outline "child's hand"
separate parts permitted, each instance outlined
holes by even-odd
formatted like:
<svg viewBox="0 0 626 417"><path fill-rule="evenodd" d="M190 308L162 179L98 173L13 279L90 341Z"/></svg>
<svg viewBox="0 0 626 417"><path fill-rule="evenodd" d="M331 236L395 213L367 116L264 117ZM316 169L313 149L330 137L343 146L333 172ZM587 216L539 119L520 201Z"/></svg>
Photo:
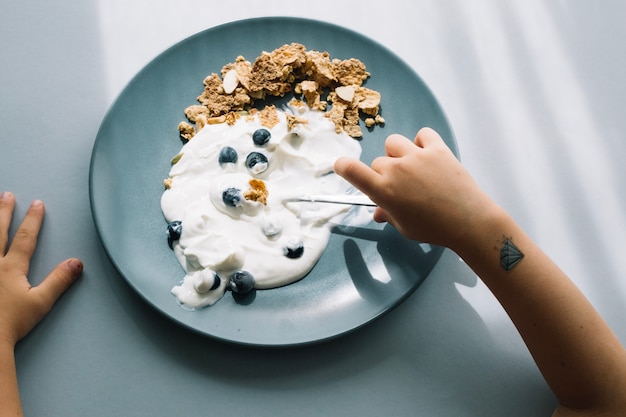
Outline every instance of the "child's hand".
<svg viewBox="0 0 626 417"><path fill-rule="evenodd" d="M47 277L38 286L33 287L29 284L28 275L30 260L36 246L37 237L43 220L45 210L42 201L34 201L31 205L10 246L8 233L15 204L15 198L11 193L5 192L0 195L0 343L7 343L14 345L30 331L50 310L56 301L66 289L70 286L82 272L83 266L81 261L74 258L65 260L55 267Z"/></svg>
<svg viewBox="0 0 626 417"><path fill-rule="evenodd" d="M436 132L428 128L419 130L414 143L401 135L390 135L385 142L386 156L375 158L370 167L355 159L341 158L336 161L334 168L336 173L343 177L366 194L379 206L374 213L374 219L378 222L389 222L408 238L453 248L471 228L479 227L481 216L495 204L483 193Z"/></svg>

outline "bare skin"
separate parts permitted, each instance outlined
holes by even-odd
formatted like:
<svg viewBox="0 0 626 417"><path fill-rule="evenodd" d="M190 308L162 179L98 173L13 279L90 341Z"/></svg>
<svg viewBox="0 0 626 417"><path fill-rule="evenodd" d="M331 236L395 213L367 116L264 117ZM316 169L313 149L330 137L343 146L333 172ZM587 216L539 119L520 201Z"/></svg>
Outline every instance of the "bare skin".
<svg viewBox="0 0 626 417"><path fill-rule="evenodd" d="M619 340L585 297L565 274L529 237L508 214L484 193L448 148L438 134L430 128L423 128L413 142L399 135L390 135L385 143L386 155L373 160L371 167L355 159L341 158L335 162L335 171L370 197L378 206L374 214L375 222L389 222L408 238L448 247L457 253L481 278L505 309L524 340L539 369L556 396L559 404L553 416L626 416L626 351Z"/></svg>
<svg viewBox="0 0 626 417"><path fill-rule="evenodd" d="M43 220L45 209L42 202L37 200L32 203L23 221L19 227L10 246L8 233L15 205L15 198L11 193L5 192L0 195L0 307L0 370L0 417L23 415L18 388L15 364L14 349L18 341L28 334L35 326L51 309L58 298L69 288L82 272L83 265L80 260L73 258L64 261L57 265L39 285L32 287L28 280L29 263L36 246L37 237Z"/></svg>

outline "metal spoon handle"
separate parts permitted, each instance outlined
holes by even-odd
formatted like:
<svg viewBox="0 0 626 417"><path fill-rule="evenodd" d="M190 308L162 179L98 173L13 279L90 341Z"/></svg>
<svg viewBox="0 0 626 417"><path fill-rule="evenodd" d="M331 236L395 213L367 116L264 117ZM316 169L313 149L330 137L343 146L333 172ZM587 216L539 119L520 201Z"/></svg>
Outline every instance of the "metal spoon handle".
<svg viewBox="0 0 626 417"><path fill-rule="evenodd" d="M365 206L376 207L376 204L370 200L367 196L363 195L326 195L313 194L309 195L303 195L288 199L287 201L315 202L320 203L346 204L351 205L358 205Z"/></svg>

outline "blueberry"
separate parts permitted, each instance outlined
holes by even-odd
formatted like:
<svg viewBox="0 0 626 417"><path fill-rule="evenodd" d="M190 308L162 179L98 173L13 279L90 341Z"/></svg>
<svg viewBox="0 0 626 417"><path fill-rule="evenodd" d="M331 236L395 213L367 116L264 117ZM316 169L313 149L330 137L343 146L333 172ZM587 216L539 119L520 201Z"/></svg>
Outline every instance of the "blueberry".
<svg viewBox="0 0 626 417"><path fill-rule="evenodd" d="M303 254L304 250L304 245L302 241L294 242L295 241L290 241L287 245L287 246L283 248L283 251L286 257L292 259L300 258Z"/></svg>
<svg viewBox="0 0 626 417"><path fill-rule="evenodd" d="M281 232L283 227L282 224L278 218L278 216L266 216L263 220L261 227L264 234L268 237L272 237L277 235Z"/></svg>
<svg viewBox="0 0 626 417"><path fill-rule="evenodd" d="M173 241L179 240L182 233L182 222L178 220L177 220L170 222L167 227L166 232L170 248L172 247Z"/></svg>
<svg viewBox="0 0 626 417"><path fill-rule="evenodd" d="M222 195L222 199L225 205L233 207L237 207L241 205L242 194L240 189L234 187L230 187L223 191Z"/></svg>
<svg viewBox="0 0 626 417"><path fill-rule="evenodd" d="M265 129L258 129L253 133L252 137L253 141L256 145L261 146L265 145L270 139L271 137L271 132Z"/></svg>
<svg viewBox="0 0 626 417"><path fill-rule="evenodd" d="M221 280L218 274L213 271L204 270L196 273L193 276L192 274L194 287L198 293L203 294L216 289L221 285Z"/></svg>
<svg viewBox="0 0 626 417"><path fill-rule="evenodd" d="M268 167L268 161L267 157L263 154L259 152L251 152L246 158L246 167L254 174L259 174L265 171Z"/></svg>
<svg viewBox="0 0 626 417"><path fill-rule="evenodd" d="M210 290L214 290L218 288L221 284L221 279L217 273L215 273L214 276L214 280L213 284L210 289Z"/></svg>
<svg viewBox="0 0 626 417"><path fill-rule="evenodd" d="M231 290L236 293L248 293L254 288L255 280L253 275L246 271L241 270L233 273L230 277L230 282L229 280Z"/></svg>
<svg viewBox="0 0 626 417"><path fill-rule="evenodd" d="M174 221L170 222L167 227L167 234L169 238L173 240L179 240L182 232L182 222L178 220Z"/></svg>
<svg viewBox="0 0 626 417"><path fill-rule="evenodd" d="M229 146L224 146L220 151L218 160L220 165L222 165L228 163L236 163L238 159L238 157L237 153L235 149Z"/></svg>

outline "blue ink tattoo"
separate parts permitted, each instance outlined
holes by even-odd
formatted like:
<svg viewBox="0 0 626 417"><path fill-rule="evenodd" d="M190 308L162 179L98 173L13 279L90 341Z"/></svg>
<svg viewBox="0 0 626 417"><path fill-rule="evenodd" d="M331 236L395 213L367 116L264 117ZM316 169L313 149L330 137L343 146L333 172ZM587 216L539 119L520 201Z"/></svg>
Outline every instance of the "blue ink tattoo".
<svg viewBox="0 0 626 417"><path fill-rule="evenodd" d="M500 265L505 271L509 271L515 267L522 259L524 255L513 243L509 238L505 238L503 245L500 252Z"/></svg>

